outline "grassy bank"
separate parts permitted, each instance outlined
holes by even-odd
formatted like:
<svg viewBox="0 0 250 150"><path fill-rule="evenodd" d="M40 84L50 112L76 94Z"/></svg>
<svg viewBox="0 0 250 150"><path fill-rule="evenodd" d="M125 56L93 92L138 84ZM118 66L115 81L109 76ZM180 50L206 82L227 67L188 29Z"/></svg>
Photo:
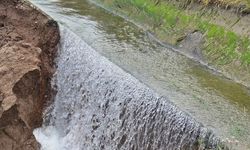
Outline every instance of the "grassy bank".
<svg viewBox="0 0 250 150"><path fill-rule="evenodd" d="M191 0L193 1L189 0L179 0L183 3L187 3L185 4L193 2L199 3L203 5L212 5L219 6L225 8L227 8L234 7L242 10L239 10L239 11L244 13L249 12L250 4L250 0Z"/></svg>
<svg viewBox="0 0 250 150"><path fill-rule="evenodd" d="M235 61L241 65L247 66L246 67L250 65L250 38L241 36L221 26L213 24L199 16L199 14L188 14L183 10L169 3L161 2L150 0L113 0L106 1L104 0L105 3L117 9L120 9L124 12L130 12L128 15L135 17L141 22L148 24L156 35L162 40L172 44L177 44L180 39L187 34L196 31L201 31L204 35L204 42L203 47L204 53L208 58L211 62L215 62L220 65L236 62Z"/></svg>
<svg viewBox="0 0 250 150"><path fill-rule="evenodd" d="M193 13L189 13L185 8L177 6L176 3L168 1L152 0L100 0L101 3L113 10L117 11L122 14L138 22L144 26L149 30L155 34L160 40L174 45L178 45L178 44L186 35L197 31L202 33L204 37L202 45L202 53L207 62L214 65L219 69L222 70L226 67L226 72L234 72L232 76L237 75L240 71L243 76L250 73L250 38L248 37L250 34L246 35L242 35L238 33L234 32L228 28L212 23L211 19L214 18L207 15L205 15L199 12ZM242 78L248 78L247 76Z"/></svg>

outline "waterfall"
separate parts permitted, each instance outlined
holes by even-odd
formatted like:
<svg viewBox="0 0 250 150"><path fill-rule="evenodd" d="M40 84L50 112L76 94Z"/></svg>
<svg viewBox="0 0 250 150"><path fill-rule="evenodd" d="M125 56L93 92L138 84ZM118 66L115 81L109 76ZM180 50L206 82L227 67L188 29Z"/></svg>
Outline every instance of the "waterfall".
<svg viewBox="0 0 250 150"><path fill-rule="evenodd" d="M97 150L102 149L113 150L118 149L135 150L139 149L146 150L154 149L161 150L165 149L170 150L189 150L197 149L202 146L205 148L215 148L219 142L212 132L204 127L187 114L178 108L166 98L159 95L151 89L98 53L73 33L69 30L61 26L60 32L61 36L60 48L57 60L56 59L57 69L54 78L54 82L57 92L54 103L48 109L45 115L43 127L35 130L34 135L41 145L42 150Z"/></svg>

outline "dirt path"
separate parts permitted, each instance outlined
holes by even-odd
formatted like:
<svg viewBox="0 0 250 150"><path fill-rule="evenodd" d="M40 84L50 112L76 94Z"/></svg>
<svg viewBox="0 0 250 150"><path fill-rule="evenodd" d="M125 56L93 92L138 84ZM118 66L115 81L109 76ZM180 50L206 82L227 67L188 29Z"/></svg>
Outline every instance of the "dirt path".
<svg viewBox="0 0 250 150"><path fill-rule="evenodd" d="M55 56L59 39L58 27L57 23L35 9L31 7L29 3L16 0L0 0L0 150L12 150L16 149L23 150L39 149L39 146L32 133L33 129L40 126L42 122L42 112L45 104L51 99L52 91L50 87L50 79L54 71L53 66L53 60Z"/></svg>

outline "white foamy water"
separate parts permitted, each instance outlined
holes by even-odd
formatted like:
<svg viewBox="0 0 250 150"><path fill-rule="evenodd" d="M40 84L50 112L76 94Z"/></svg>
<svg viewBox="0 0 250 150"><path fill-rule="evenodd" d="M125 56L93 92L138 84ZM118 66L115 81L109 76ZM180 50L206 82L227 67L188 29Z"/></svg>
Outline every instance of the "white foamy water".
<svg viewBox="0 0 250 150"><path fill-rule="evenodd" d="M57 92L53 106L52 111L49 111L48 123L41 128L34 131L34 134L38 142L42 145L41 150L83 150L104 149L108 150L123 149L155 149L159 150L168 149L174 149L178 150L182 149L189 150L197 149L199 139L203 140L206 148L214 148L218 143L218 139L208 130L188 115L181 111L166 98L162 97L132 76L99 54L72 32L64 28L60 28L61 40L59 54L56 62L58 67L55 76L54 80L57 87Z"/></svg>
<svg viewBox="0 0 250 150"><path fill-rule="evenodd" d="M51 126L47 126L49 127L39 128L34 130L33 133L36 139L41 145L41 150L63 150L64 145L62 141L62 138L59 137L59 134L55 127Z"/></svg>

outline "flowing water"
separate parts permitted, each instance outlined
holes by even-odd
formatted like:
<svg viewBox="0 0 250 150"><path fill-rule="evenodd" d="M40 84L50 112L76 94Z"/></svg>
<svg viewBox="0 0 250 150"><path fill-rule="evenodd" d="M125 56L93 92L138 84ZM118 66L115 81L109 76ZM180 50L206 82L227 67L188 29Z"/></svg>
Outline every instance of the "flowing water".
<svg viewBox="0 0 250 150"><path fill-rule="evenodd" d="M159 44L140 28L118 16L114 15L83 0L59 1L33 0L35 4L59 22L73 31L77 36L70 32L62 29L61 36L62 36L60 53L57 59L58 68L55 77L55 82L58 92L55 99L55 103L48 110L43 128L35 130L36 139L45 147L53 149L134 149L138 148L145 149L163 149L194 148L197 144L197 139L204 138L209 147L217 143L217 139L198 123L193 118L210 128L221 138L225 139L237 149L250 149L250 96L249 89L224 78L196 62ZM171 102L172 102L187 113L181 113Z"/></svg>
<svg viewBox="0 0 250 150"><path fill-rule="evenodd" d="M48 122L45 129L38 129L34 132L39 142L41 142L44 149L48 149L51 144L46 142L56 138L53 142L53 148L78 150L85 149L109 149L107 150L119 149L197 149L197 139L204 139L206 146L212 148L216 145L218 141L213 134L186 114L182 112L169 101L165 98L160 96L133 77L101 56L83 41L69 31L61 29L61 49L57 63L58 67L55 79L58 90L54 106L51 106L52 111L47 115ZM44 140L44 136L49 134L49 139Z"/></svg>

